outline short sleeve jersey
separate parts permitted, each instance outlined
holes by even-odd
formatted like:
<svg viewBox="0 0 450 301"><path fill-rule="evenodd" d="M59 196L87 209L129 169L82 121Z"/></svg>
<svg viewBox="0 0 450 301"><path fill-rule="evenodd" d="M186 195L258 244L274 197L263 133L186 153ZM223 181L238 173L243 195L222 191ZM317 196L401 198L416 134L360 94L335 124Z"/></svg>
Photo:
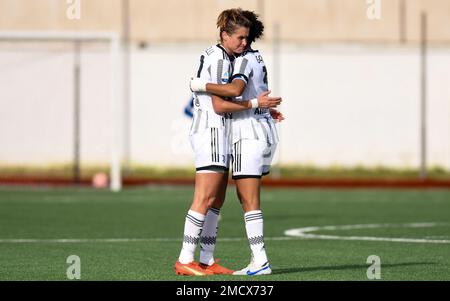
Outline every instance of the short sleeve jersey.
<svg viewBox="0 0 450 301"><path fill-rule="evenodd" d="M220 44L216 44L206 49L200 56L200 64L196 76L210 83L220 84L224 84L228 83L233 71L233 66L234 56L230 56ZM222 116L215 113L213 108L211 95L207 93L196 92L194 100L194 109L205 112L207 111L209 126L215 126L215 123L221 122Z"/></svg>
<svg viewBox="0 0 450 301"><path fill-rule="evenodd" d="M265 64L261 55L258 50L249 50L244 52L241 56L237 57L234 63L234 71L231 80L240 79L246 81L246 86L242 95L234 100L239 101L255 98L263 92L268 91L267 70ZM238 119L251 117L258 118L271 115L267 109L255 109L238 112L233 113L233 119Z"/></svg>

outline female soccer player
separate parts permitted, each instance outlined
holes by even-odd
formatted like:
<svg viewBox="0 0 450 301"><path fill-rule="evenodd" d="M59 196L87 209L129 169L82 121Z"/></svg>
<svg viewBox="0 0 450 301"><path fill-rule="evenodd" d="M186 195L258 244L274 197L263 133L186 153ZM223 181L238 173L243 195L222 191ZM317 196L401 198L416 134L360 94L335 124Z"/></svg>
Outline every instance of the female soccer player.
<svg viewBox="0 0 450 301"><path fill-rule="evenodd" d="M191 142L195 155L195 162L196 170L194 198L185 220L183 246L175 266L175 273L182 275L196 275L229 274L234 272L219 265L214 261L213 254L216 238L219 210L223 204L228 180L229 152L228 139L230 131L230 117L227 113L259 107L263 109L275 107L281 102L281 98L273 98L268 96L269 92L265 91L256 98L245 101L227 101L204 92L195 93L194 106L194 116L190 133ZM242 14L240 9L224 10L219 16L217 24L220 30L220 43L210 47L203 52L200 58L200 65L196 76L208 82L219 84L227 84L232 73L232 63L234 59L234 53L242 53L246 47L246 42L249 32L250 23ZM202 250L199 265L194 260L194 252L200 241Z"/></svg>
<svg viewBox="0 0 450 301"><path fill-rule="evenodd" d="M232 145L232 178L236 180L237 194L243 208L246 231L252 254L250 264L242 270L234 272L235 275L259 275L271 273L271 267L268 260L265 249L263 231L263 218L260 206L260 197L261 177L269 173L270 166L278 141L278 137L271 113L268 109L257 108L233 113L231 141ZM204 91L222 96L241 96L236 99L240 100L252 98L260 92L268 90L267 70L261 55L258 50L253 50L250 45L263 34L264 26L255 13L250 11L243 11L243 15L252 23L249 33L247 49L235 60L231 84L221 85L206 82L202 79L192 79L191 84L192 91ZM280 121L284 119L281 113L273 110L272 114L274 118Z"/></svg>

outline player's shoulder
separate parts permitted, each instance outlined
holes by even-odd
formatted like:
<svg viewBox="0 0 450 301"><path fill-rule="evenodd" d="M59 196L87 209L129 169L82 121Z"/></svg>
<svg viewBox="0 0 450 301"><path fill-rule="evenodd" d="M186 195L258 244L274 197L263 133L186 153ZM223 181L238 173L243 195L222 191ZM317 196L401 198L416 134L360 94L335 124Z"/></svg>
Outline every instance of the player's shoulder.
<svg viewBox="0 0 450 301"><path fill-rule="evenodd" d="M203 53L204 55L209 56L214 56L218 51L218 47L216 45L212 45L208 47L203 51Z"/></svg>
<svg viewBox="0 0 450 301"><path fill-rule="evenodd" d="M214 60L225 59L227 59L228 55L223 47L219 44L215 45L212 45L207 48L203 51L203 54L205 57L206 58Z"/></svg>
<svg viewBox="0 0 450 301"><path fill-rule="evenodd" d="M245 59L249 61L255 61L259 63L263 61L261 53L257 50L250 49L245 51L236 59L239 60L243 60Z"/></svg>

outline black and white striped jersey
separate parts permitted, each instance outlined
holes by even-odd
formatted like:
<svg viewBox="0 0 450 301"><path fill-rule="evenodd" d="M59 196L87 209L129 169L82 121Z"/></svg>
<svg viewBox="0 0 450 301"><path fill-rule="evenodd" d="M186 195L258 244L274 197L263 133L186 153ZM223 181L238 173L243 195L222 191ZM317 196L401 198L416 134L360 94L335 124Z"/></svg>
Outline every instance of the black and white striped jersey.
<svg viewBox="0 0 450 301"><path fill-rule="evenodd" d="M233 74L231 78L232 81L238 79L246 81L246 86L241 96L234 99L237 101L247 100L255 98L263 92L268 91L267 69L260 53L258 50L247 50L240 56L235 59ZM251 117L260 118L270 116L268 109L260 109L256 109L233 113L233 119L239 119Z"/></svg>
<svg viewBox="0 0 450 301"><path fill-rule="evenodd" d="M279 139L275 125L268 109L256 108L238 112L234 112L232 117L232 135L231 142L234 143L243 139L248 139L265 140L268 144L272 145L277 143ZM267 70L261 55L258 50L250 50L245 52L240 56L235 59L233 75L230 80L242 80L246 82L246 86L243 93L240 97L235 98L236 101L248 100L255 98L263 92L268 91Z"/></svg>
<svg viewBox="0 0 450 301"><path fill-rule="evenodd" d="M208 47L200 56L200 62L196 77L201 78L210 83L221 84L227 84L232 74L234 56L230 56L220 44L219 44ZM194 114L198 119L198 126L202 128L211 127L220 127L220 123L223 125L222 116L214 112L211 95L207 93L195 92L194 95Z"/></svg>

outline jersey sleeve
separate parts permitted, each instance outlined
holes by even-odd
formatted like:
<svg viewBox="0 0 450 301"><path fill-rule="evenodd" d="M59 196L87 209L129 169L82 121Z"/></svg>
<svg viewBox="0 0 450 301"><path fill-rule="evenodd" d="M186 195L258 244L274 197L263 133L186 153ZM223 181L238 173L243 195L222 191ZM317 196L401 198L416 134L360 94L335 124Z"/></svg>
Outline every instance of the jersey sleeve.
<svg viewBox="0 0 450 301"><path fill-rule="evenodd" d="M231 81L238 79L244 80L247 85L250 76L251 70L250 64L248 59L244 57L237 57L235 61L233 74L231 78Z"/></svg>
<svg viewBox="0 0 450 301"><path fill-rule="evenodd" d="M227 84L230 76L229 72L230 68L230 63L228 60L222 59L212 60L210 67L210 70L208 70L210 74L211 80L210 82L216 84Z"/></svg>

